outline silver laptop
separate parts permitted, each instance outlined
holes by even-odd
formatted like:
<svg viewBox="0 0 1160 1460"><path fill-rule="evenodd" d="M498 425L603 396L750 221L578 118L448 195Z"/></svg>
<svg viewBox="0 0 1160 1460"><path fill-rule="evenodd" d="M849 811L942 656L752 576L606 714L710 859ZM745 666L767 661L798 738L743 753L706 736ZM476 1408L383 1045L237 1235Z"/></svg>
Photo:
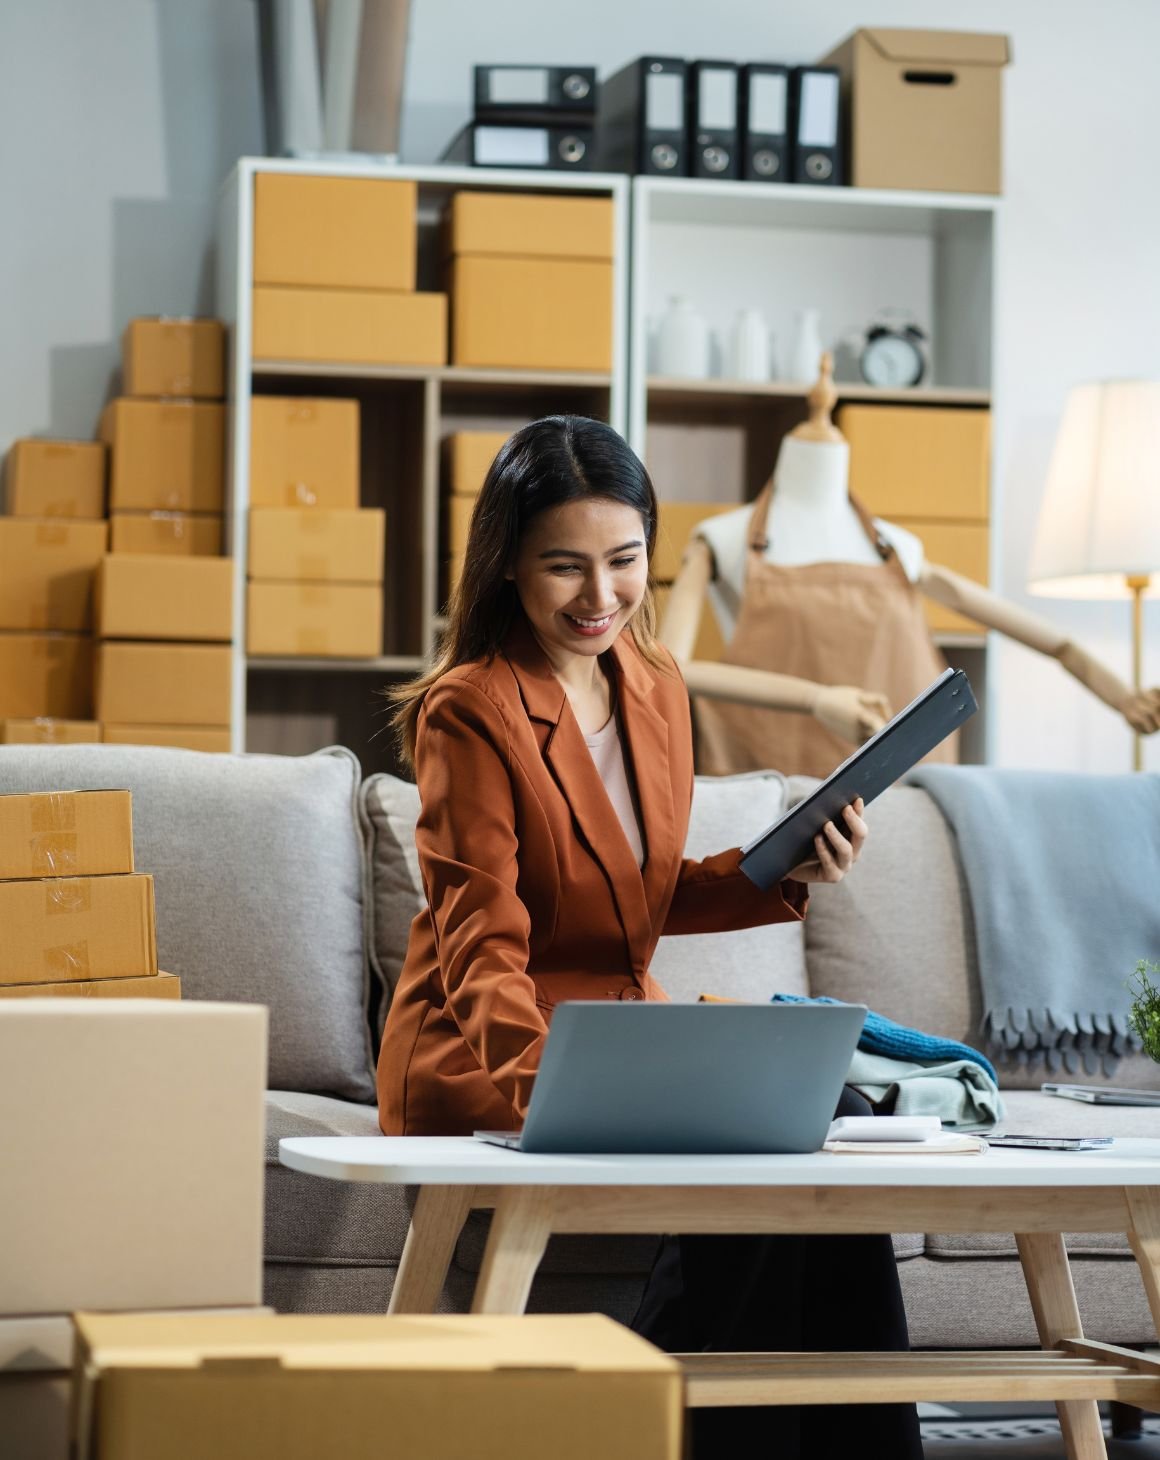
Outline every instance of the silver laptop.
<svg viewBox="0 0 1160 1460"><path fill-rule="evenodd" d="M834 1113L866 1013L864 1006L841 1004L688 1004L578 1001L563 1003L555 1010L522 1132L476 1131L476 1138L531 1153L739 1154L812 1152L821 1148Z"/></svg>

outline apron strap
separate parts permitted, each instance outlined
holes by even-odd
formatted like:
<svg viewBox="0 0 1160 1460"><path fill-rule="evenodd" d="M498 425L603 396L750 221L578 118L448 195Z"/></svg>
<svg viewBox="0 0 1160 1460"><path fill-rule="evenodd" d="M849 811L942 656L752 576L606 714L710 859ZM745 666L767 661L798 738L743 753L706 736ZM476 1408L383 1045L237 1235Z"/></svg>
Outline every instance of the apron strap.
<svg viewBox="0 0 1160 1460"><path fill-rule="evenodd" d="M885 565L894 569L905 584L910 585L910 581L893 545L876 526L871 515L862 502L851 493L849 497L850 504L859 519L867 537Z"/></svg>

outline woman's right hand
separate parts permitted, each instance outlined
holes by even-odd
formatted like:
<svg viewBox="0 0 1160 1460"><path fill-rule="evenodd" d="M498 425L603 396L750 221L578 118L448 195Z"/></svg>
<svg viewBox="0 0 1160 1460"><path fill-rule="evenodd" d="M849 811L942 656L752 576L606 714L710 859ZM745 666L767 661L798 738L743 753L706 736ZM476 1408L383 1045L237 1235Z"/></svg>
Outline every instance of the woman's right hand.
<svg viewBox="0 0 1160 1460"><path fill-rule="evenodd" d="M821 688L813 707L813 715L830 731L855 744L861 744L883 727L892 714L890 703L884 695L851 686L826 686Z"/></svg>

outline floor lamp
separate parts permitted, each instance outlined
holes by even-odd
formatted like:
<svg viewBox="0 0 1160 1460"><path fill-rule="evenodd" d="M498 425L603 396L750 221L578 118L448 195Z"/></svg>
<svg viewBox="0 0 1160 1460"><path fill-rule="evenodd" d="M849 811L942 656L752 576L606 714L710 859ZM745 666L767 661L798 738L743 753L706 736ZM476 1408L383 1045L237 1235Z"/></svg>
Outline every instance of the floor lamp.
<svg viewBox="0 0 1160 1460"><path fill-rule="evenodd" d="M1133 688L1141 689L1143 634L1143 598L1160 594L1160 381L1125 380L1083 384L1069 393L1054 449L1038 523L1028 585L1033 594L1076 599L1131 599ZM1134 735L1134 769L1142 770L1142 736Z"/></svg>

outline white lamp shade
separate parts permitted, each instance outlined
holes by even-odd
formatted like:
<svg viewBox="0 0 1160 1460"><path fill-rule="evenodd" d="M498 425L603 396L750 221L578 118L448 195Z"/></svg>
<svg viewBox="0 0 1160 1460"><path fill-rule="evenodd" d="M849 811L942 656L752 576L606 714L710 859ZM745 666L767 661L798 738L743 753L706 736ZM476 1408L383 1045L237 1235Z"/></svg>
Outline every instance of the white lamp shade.
<svg viewBox="0 0 1160 1460"><path fill-rule="evenodd" d="M1055 444L1032 553L1029 588L1035 594L1069 598L1128 598L1127 576L1152 577L1151 592L1160 592L1160 381L1115 381L1080 385L1069 394Z"/></svg>

